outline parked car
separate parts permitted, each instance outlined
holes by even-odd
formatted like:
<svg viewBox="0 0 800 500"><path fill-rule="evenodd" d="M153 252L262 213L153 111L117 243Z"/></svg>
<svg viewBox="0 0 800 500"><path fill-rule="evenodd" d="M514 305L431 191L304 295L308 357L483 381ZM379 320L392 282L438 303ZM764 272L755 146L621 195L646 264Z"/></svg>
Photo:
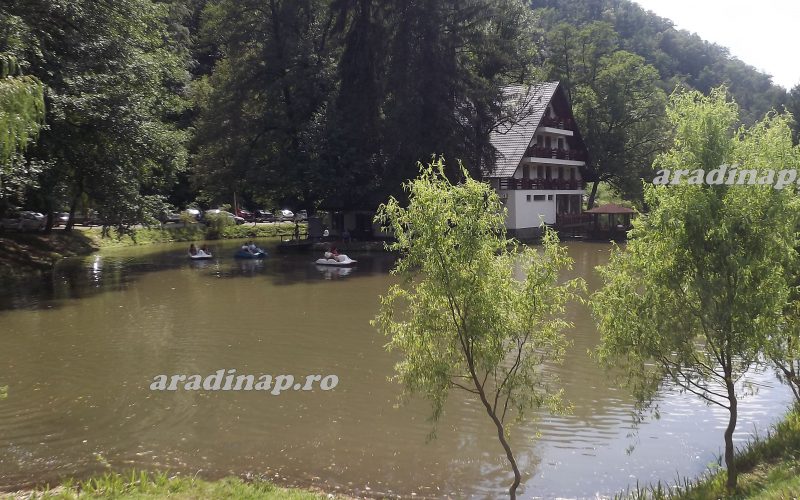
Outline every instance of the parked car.
<svg viewBox="0 0 800 500"><path fill-rule="evenodd" d="M232 219L237 225L244 224L245 220L241 217L236 216L229 212L223 210L217 209L213 209L205 211L204 215L204 219L207 220L214 217L228 217Z"/></svg>
<svg viewBox="0 0 800 500"><path fill-rule="evenodd" d="M181 217L180 213L170 210L166 210L159 215L158 220L163 223L176 223L181 222Z"/></svg>
<svg viewBox="0 0 800 500"><path fill-rule="evenodd" d="M82 225L87 226L100 225L101 221L99 214L95 210L90 210L85 214L82 212L76 212L73 217L73 221L75 225Z"/></svg>
<svg viewBox="0 0 800 500"><path fill-rule="evenodd" d="M198 209L192 208L188 208L183 212L198 221L202 220L202 212Z"/></svg>
<svg viewBox="0 0 800 500"><path fill-rule="evenodd" d="M0 230L12 229L19 231L40 231L44 229L46 225L46 217L41 213L30 211L13 211L6 214L0 221Z"/></svg>
<svg viewBox="0 0 800 500"><path fill-rule="evenodd" d="M294 214L291 210L285 209L281 209L283 210L278 211L277 217L277 220L282 222L285 221L292 221L294 218Z"/></svg>
<svg viewBox="0 0 800 500"><path fill-rule="evenodd" d="M274 222L276 219L275 215L271 211L265 210L256 210L255 215L256 220L260 222Z"/></svg>
<svg viewBox="0 0 800 500"><path fill-rule="evenodd" d="M253 213L245 209L240 208L236 210L236 215L242 218L246 221L251 222L255 220L255 217Z"/></svg>
<svg viewBox="0 0 800 500"><path fill-rule="evenodd" d="M307 211L305 210L300 210L295 213L295 215L294 220L300 222L307 221L308 217Z"/></svg>
<svg viewBox="0 0 800 500"><path fill-rule="evenodd" d="M69 212L55 212L52 214L53 222L53 227L65 226L69 220Z"/></svg>

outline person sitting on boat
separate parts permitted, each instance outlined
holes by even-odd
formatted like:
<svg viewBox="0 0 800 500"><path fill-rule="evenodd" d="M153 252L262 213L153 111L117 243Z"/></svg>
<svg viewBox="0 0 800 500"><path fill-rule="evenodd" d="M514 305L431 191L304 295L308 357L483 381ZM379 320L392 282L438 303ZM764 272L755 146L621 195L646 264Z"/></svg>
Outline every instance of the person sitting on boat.
<svg viewBox="0 0 800 500"><path fill-rule="evenodd" d="M248 246L248 250L251 254L255 254L259 253L259 249L258 248L254 243L255 242L250 241L247 246Z"/></svg>
<svg viewBox="0 0 800 500"><path fill-rule="evenodd" d="M199 251L204 253L206 255L211 255L210 251L207 246L208 245L203 245Z"/></svg>
<svg viewBox="0 0 800 500"><path fill-rule="evenodd" d="M192 256L196 256L198 253L197 249L194 243L192 243L189 248L189 254Z"/></svg>

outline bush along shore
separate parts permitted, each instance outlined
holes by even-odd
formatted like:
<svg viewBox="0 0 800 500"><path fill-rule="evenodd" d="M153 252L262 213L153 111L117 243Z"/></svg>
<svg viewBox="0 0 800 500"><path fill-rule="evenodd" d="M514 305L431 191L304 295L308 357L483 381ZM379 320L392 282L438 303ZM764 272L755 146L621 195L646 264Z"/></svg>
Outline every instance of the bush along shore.
<svg viewBox="0 0 800 500"><path fill-rule="evenodd" d="M225 224L189 224L166 227L135 228L122 232L113 229L96 227L90 228L76 227L70 232L55 228L50 234L8 232L0 233L0 283L11 282L48 271L62 258L90 254L102 248L121 247L159 243L248 238L257 239L281 238L286 239L295 236L295 223L277 223L256 225L250 224L239 225ZM300 224L298 228L300 237L306 237L306 224Z"/></svg>
<svg viewBox="0 0 800 500"><path fill-rule="evenodd" d="M246 481L238 478L227 478L216 481L208 481L193 477L171 476L164 473L134 472L125 473L106 473L83 481L67 480L58 486L4 494L0 493L0 498L19 500L67 500L87 498L104 499L151 499L167 498L180 500L209 499L296 500L316 500L347 497L323 493L319 491L280 487L268 481L258 479Z"/></svg>
<svg viewBox="0 0 800 500"><path fill-rule="evenodd" d="M740 474L736 491L730 494L726 489L726 472L718 467L696 481L685 479L677 481L673 484L659 484L646 487L638 487L614 498L621 499L674 499L678 500L741 499L779 500L800 498L800 402L777 424L763 437L756 437L739 450L736 456L736 463Z"/></svg>

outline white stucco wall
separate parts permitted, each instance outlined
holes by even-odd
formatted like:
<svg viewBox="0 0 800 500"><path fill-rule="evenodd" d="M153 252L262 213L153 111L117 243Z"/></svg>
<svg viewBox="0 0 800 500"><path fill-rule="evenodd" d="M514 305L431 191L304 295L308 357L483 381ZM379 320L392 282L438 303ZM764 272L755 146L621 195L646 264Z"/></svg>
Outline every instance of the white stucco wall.
<svg viewBox="0 0 800 500"><path fill-rule="evenodd" d="M556 206L555 195L556 191L540 190L511 190L502 192L508 195L506 205L508 212L506 220L506 227L510 229L539 228L543 220L547 224L554 224L556 221ZM545 196L544 201L535 201L534 196ZM548 195L554 195L552 200L547 199ZM527 201L527 196L531 196L531 201Z"/></svg>

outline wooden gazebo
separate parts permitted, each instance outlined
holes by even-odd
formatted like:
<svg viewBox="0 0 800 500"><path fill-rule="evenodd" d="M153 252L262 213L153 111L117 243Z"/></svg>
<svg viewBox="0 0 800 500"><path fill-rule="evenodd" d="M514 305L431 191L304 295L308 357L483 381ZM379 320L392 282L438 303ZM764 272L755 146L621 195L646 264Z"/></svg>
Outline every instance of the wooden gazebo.
<svg viewBox="0 0 800 500"><path fill-rule="evenodd" d="M592 223L589 227L589 237L594 239L611 240L625 240L627 237L627 233L632 227L631 221L632 217L636 215L636 211L630 208L615 204L606 204L588 210L584 213L592 215Z"/></svg>

